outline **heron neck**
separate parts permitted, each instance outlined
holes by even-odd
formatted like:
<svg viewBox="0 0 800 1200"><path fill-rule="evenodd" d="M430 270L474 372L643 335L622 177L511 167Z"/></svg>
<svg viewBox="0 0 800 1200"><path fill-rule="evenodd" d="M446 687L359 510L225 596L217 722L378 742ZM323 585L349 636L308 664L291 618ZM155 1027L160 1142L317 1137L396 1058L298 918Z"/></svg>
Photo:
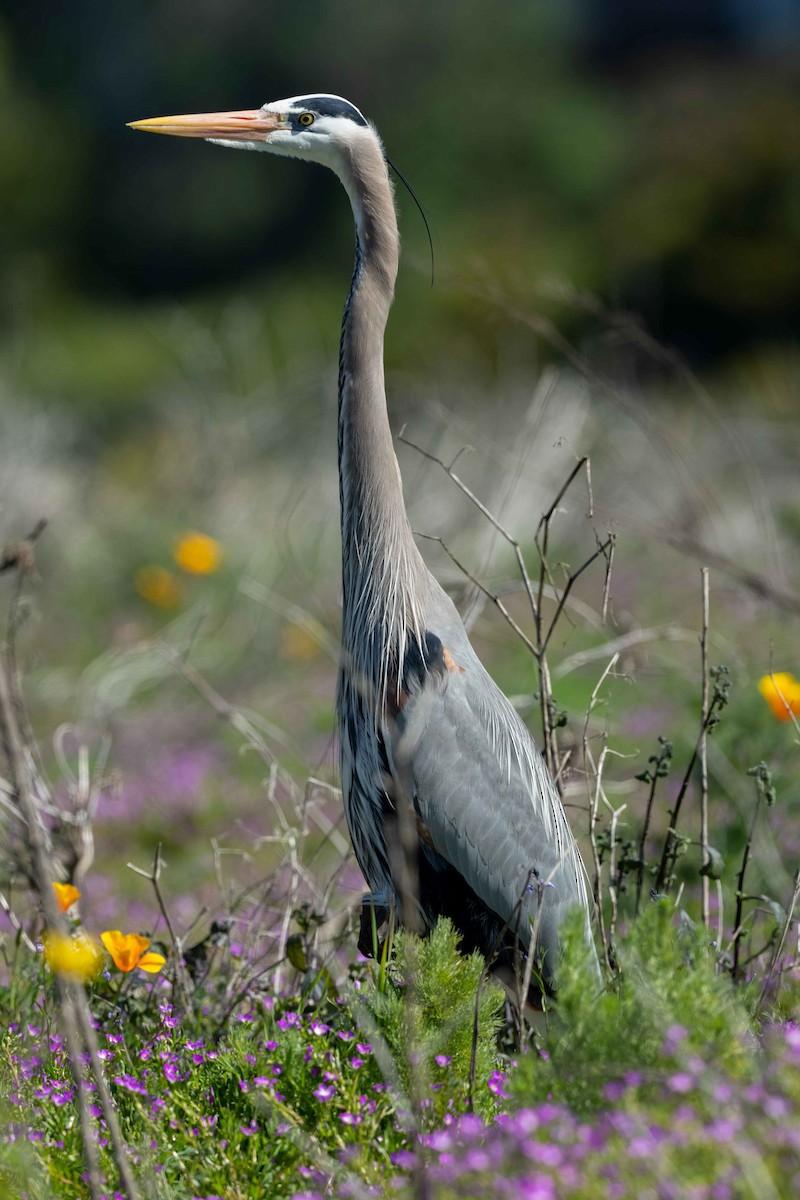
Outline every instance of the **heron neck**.
<svg viewBox="0 0 800 1200"><path fill-rule="evenodd" d="M356 669L373 679L380 663L383 671L388 658L401 657L408 637L419 638L423 630L422 601L425 570L411 532L403 500L402 484L388 419L384 378L384 333L393 298L399 253L399 239L392 193L384 157L377 138L363 138L343 180L351 200L356 224L356 261L351 289L345 306L340 347L338 433L343 564L344 646Z"/></svg>

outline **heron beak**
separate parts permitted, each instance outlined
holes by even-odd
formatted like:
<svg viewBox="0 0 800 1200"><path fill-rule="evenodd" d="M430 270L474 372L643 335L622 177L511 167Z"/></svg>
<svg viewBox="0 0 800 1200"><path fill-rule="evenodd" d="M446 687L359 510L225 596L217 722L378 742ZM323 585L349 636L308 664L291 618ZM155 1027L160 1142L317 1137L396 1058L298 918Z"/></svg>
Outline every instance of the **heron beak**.
<svg viewBox="0 0 800 1200"><path fill-rule="evenodd" d="M143 131L185 137L208 139L255 141L266 141L271 134L281 127L283 115L255 109L227 112L194 114L152 118L129 123L129 127Z"/></svg>

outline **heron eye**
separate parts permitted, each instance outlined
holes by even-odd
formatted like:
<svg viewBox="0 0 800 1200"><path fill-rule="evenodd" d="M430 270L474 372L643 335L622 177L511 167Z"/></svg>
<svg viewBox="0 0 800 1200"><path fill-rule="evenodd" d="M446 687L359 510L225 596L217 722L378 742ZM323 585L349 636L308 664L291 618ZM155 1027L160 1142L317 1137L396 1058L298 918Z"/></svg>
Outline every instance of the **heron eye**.
<svg viewBox="0 0 800 1200"><path fill-rule="evenodd" d="M300 125L308 127L314 123L315 118L313 114L308 112L300 114L298 121Z"/></svg>

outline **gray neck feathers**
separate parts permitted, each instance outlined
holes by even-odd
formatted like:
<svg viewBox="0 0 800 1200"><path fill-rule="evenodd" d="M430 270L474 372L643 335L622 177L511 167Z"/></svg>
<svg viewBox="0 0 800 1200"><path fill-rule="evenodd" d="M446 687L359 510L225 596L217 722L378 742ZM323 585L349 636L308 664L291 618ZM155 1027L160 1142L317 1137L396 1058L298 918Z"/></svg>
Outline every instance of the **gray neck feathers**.
<svg viewBox="0 0 800 1200"><path fill-rule="evenodd" d="M345 307L340 348L338 429L343 565L343 650L350 667L379 702L392 680L399 681L399 668L410 640L419 641L424 631L423 613L426 571L412 537L403 500L401 479L387 415L383 360L384 331L392 302L399 257L399 239L393 197L386 164L377 135L366 129L353 138L340 176L350 197L356 224L356 260L352 285Z"/></svg>

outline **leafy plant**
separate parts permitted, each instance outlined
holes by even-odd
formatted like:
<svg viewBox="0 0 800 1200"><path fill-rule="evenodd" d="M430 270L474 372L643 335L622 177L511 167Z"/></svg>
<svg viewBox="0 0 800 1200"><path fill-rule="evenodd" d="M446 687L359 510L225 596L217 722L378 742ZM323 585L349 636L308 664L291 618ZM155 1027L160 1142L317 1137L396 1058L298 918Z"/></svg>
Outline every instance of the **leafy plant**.
<svg viewBox="0 0 800 1200"><path fill-rule="evenodd" d="M587 967L579 923L567 932L559 982L557 1006L544 1039L545 1057L529 1055L522 1059L513 1078L513 1090L518 1102L552 1098L567 1104L577 1112L593 1110L604 1103L606 1084L633 1071L661 1073L680 1066L688 1056L700 1056L737 1078L753 1071L754 1042L742 996L735 990L728 975L719 973L715 954L702 930L686 919L676 918L672 902L655 900L630 927L617 946L619 973L600 993Z"/></svg>

